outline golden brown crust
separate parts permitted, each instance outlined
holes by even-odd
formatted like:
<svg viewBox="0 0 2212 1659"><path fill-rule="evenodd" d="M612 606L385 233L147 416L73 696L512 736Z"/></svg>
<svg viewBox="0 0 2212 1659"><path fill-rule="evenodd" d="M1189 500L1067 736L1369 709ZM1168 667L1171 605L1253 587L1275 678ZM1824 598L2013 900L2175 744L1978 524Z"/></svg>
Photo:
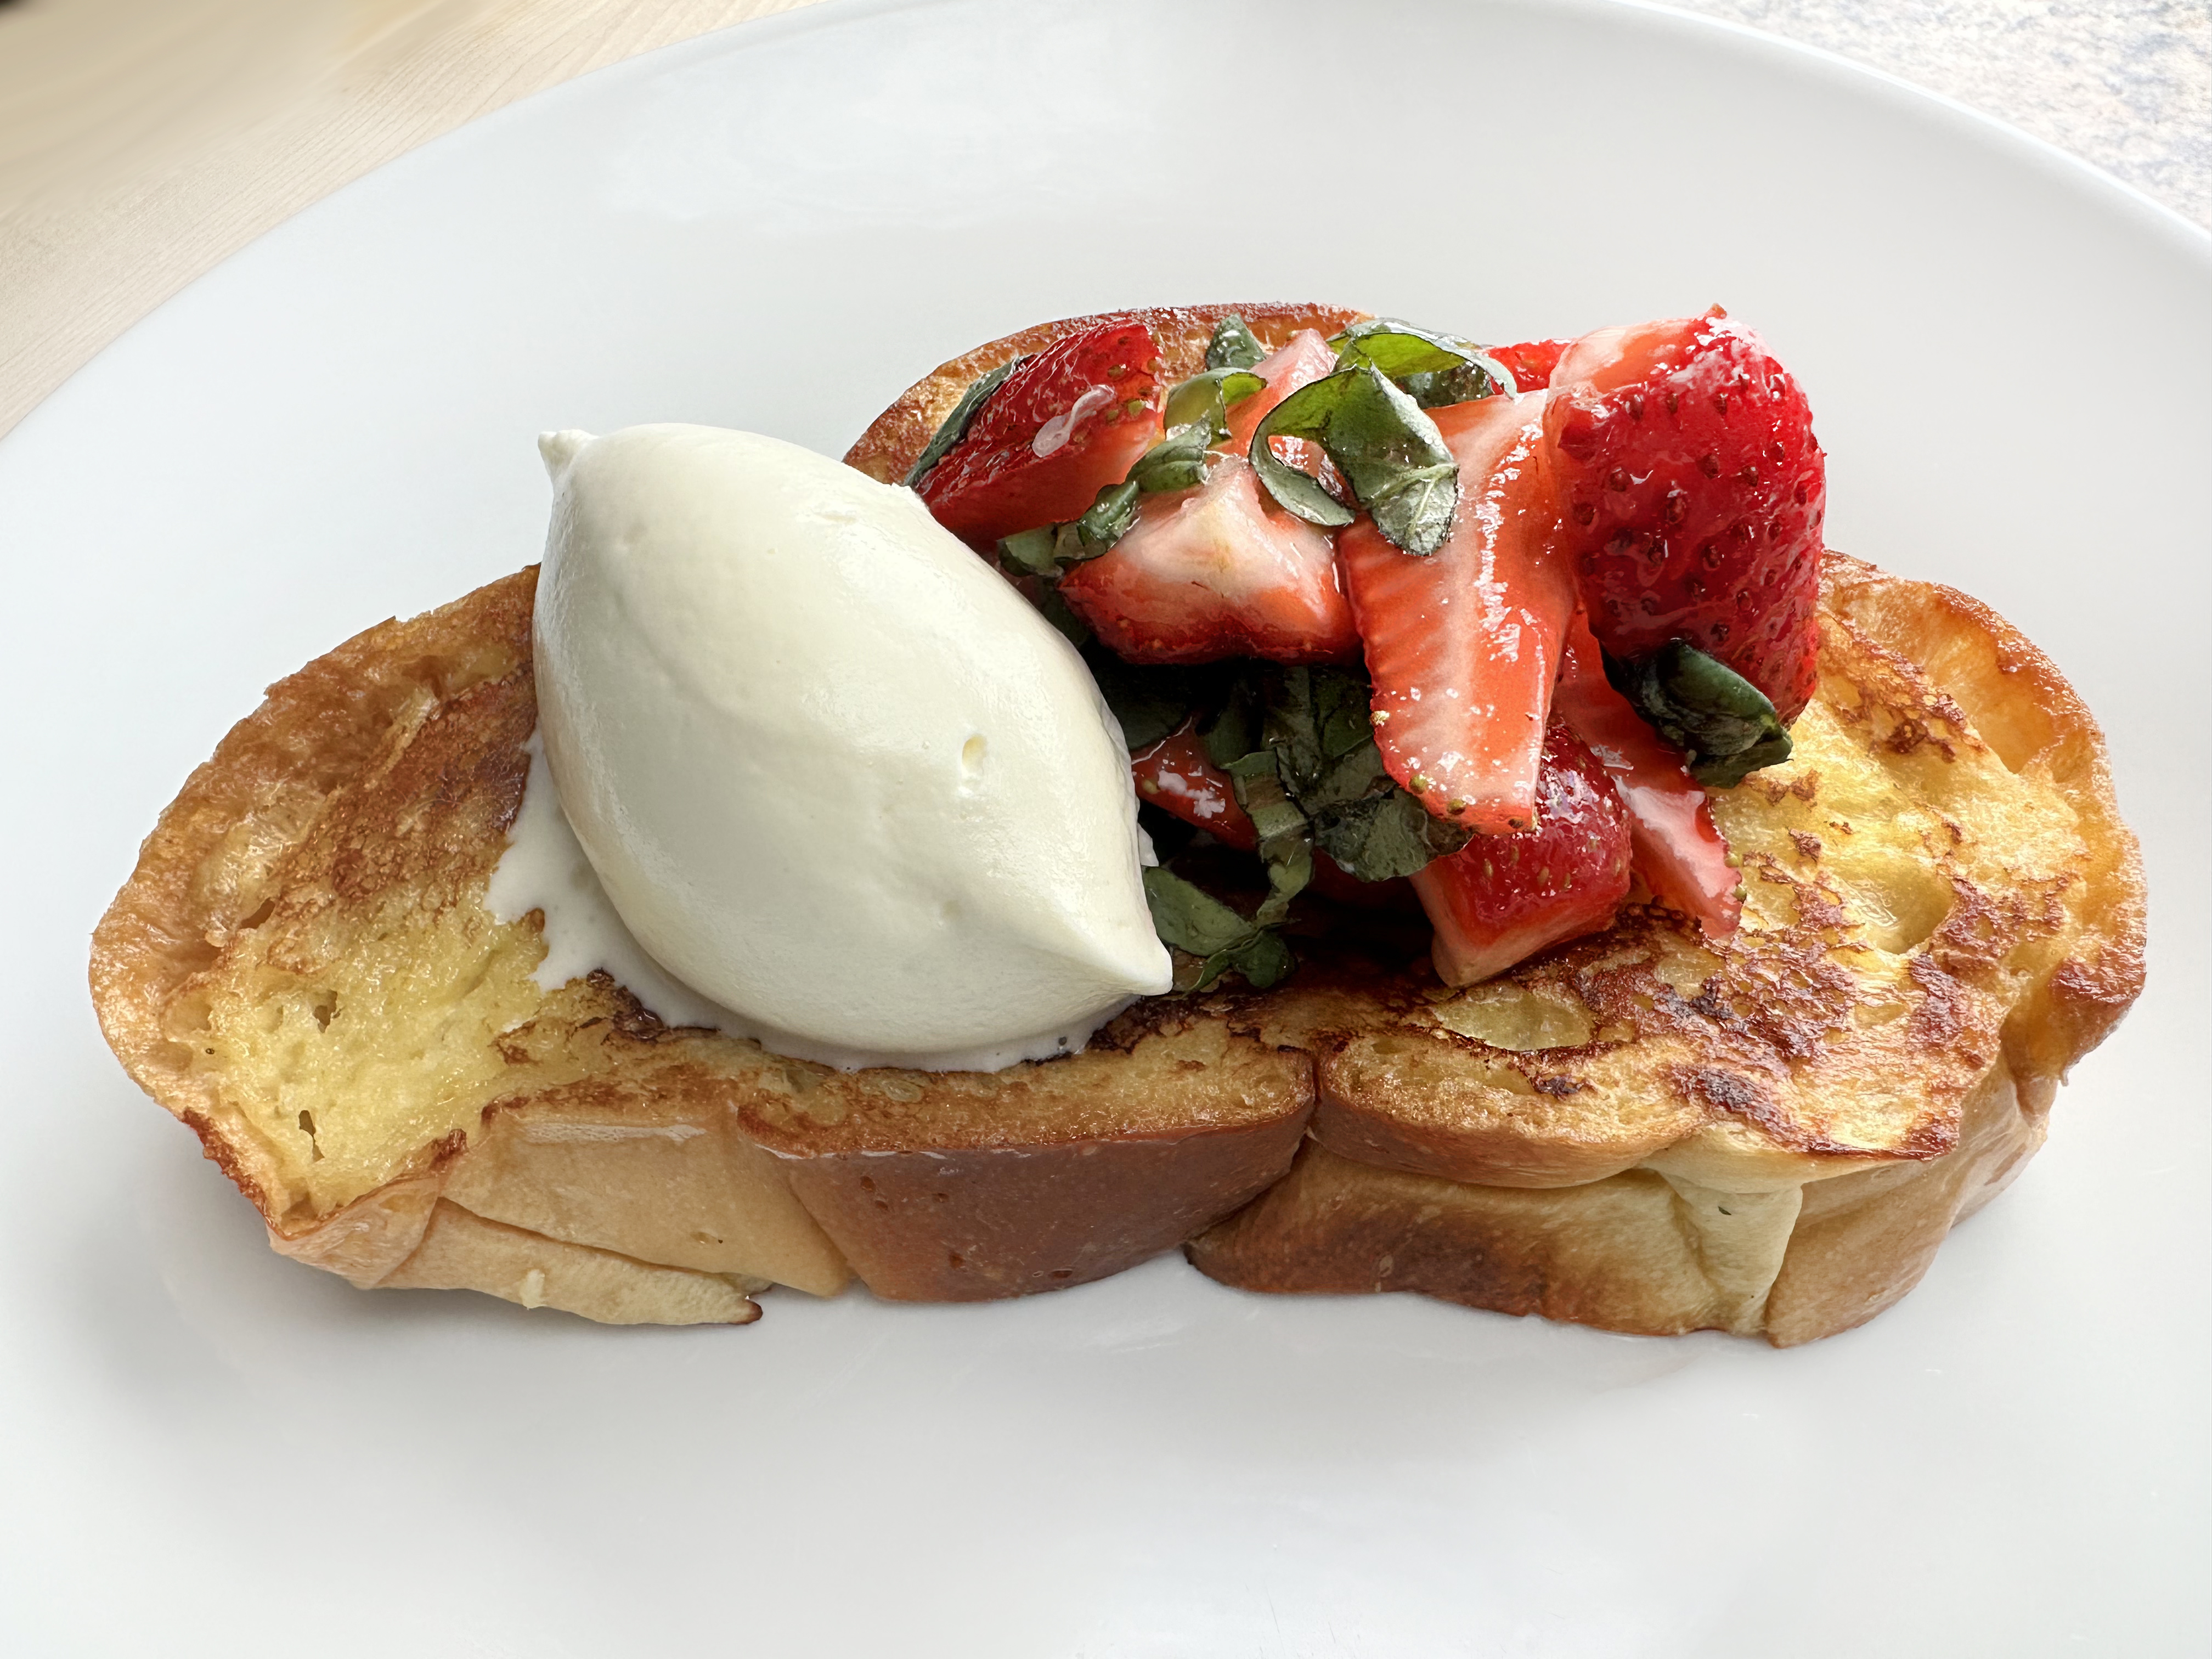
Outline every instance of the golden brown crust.
<svg viewBox="0 0 2212 1659"><path fill-rule="evenodd" d="M1790 1346L1855 1327L1893 1303L1918 1282L1949 1228L2003 1187L2042 1139L2043 1117L2021 1104L2001 1065L1972 1094L1958 1144L1941 1157L1767 1192L1730 1193L1639 1168L1577 1186L1537 1189L1462 1183L1346 1158L1311 1143L1284 1181L1186 1248L1190 1261L1211 1277L1239 1288L1279 1293L1417 1292L1477 1308L1655 1336L1719 1328Z"/></svg>
<svg viewBox="0 0 2212 1659"><path fill-rule="evenodd" d="M1542 954L1468 992L1450 993L1418 970L1305 1022L1317 1062L1316 1139L1344 1157L1464 1182L1538 1188L1584 1183L1642 1165L1735 1189L1829 1178L1867 1164L1939 1158L1956 1143L1962 1105L2002 1054L2039 1109L2067 1066L2106 1032L2140 987L2142 898L2133 842L2116 814L2096 727L2046 661L1984 606L1832 556L1824 603L1821 693L1797 727L1798 755L1715 801L1751 890L1747 927L1729 943L1714 945L1662 909L1629 908L1612 931Z"/></svg>
<svg viewBox="0 0 2212 1659"><path fill-rule="evenodd" d="M711 1032L667 1029L603 973L543 993L526 976L544 952L535 917L502 924L484 908L487 884L521 799L535 712L530 651L530 571L422 618L374 629L276 687L172 805L94 941L94 996L118 1053L259 1207L279 1250L368 1285L457 1284L480 1270L488 1292L603 1317L738 1318L724 1291L680 1274L835 1292L850 1269L809 1206L864 1243L862 1270L889 1295L939 1274L947 1295L1012 1294L1090 1277L1173 1245L1244 1201L1285 1166L1311 1107L1311 1065L1183 1002L1155 1002L1125 1014L1085 1056L993 1074L838 1073ZM989 1154L893 1235L845 1220L884 1152Z"/></svg>
<svg viewBox="0 0 2212 1659"><path fill-rule="evenodd" d="M895 1300L963 1301L989 1299L1066 1287L1114 1274L1184 1242L1243 1205L1284 1175L1303 1138L1307 1109L1303 1102L1275 1116L1237 1128L1198 1128L1155 1139L1131 1135L971 1148L811 1157L791 1165L794 1188L874 1293Z"/></svg>
<svg viewBox="0 0 2212 1659"><path fill-rule="evenodd" d="M1313 1097L1310 1060L1233 1030L1230 1018L1186 1000L1162 999L1139 1005L1109 1026L1082 1054L998 1073L934 1074L885 1068L847 1074L789 1061L740 1094L737 1118L749 1136L784 1158L794 1190L873 1292L896 1300L976 1300L1059 1288L1110 1274L1178 1244L1244 1203L1285 1172L1304 1131Z"/></svg>
<svg viewBox="0 0 2212 1659"><path fill-rule="evenodd" d="M991 369L1103 319L1135 317L1147 323L1161 343L1164 379L1172 383L1200 370L1212 328L1226 315L1241 315L1262 344L1273 350L1301 329L1314 328L1330 336L1367 314L1346 308L1304 303L1256 302L1151 308L1072 318L1034 325L969 351L941 366L902 393L866 430L843 457L848 464L883 482L899 482L969 386Z"/></svg>
<svg viewBox="0 0 2212 1659"><path fill-rule="evenodd" d="M2081 698L2048 658L2003 618L1972 597L1941 585L1906 581L1857 560L1829 555L1826 604L1866 636L1918 668L1950 698L2011 771L2057 790L2074 810L2087 856L2081 873L2087 922L2066 951L2025 985L2002 1032L2008 1059L2025 1092L2045 1106L2073 1064L2104 1040L2138 997L2144 983L2147 896L2138 845L2120 815L2101 729ZM1969 972L1987 963L1990 917L1973 905L1963 905L1939 933L1938 961Z"/></svg>
<svg viewBox="0 0 2212 1659"><path fill-rule="evenodd" d="M527 659L534 568L412 621L381 623L271 687L262 706L235 726L164 811L142 848L137 867L94 931L90 965L92 996L105 1036L136 1082L196 1130L209 1153L273 1221L283 1182L279 1170L166 1024L189 981L209 969L246 921L282 894L275 872L331 796L366 770L403 718L514 673ZM474 854L486 864L497 857L497 835Z"/></svg>

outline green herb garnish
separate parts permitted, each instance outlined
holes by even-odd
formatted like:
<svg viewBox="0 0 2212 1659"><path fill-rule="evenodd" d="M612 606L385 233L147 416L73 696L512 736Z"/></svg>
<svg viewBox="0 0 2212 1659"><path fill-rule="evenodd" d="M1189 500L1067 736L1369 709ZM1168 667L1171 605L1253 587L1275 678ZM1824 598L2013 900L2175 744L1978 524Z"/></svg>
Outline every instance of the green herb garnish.
<svg viewBox="0 0 2212 1659"><path fill-rule="evenodd" d="M1143 872L1143 884L1157 933L1164 944L1201 959L1193 983L1178 988L1202 991L1211 988L1225 971L1237 971L1256 989L1265 989L1279 981L1295 968L1295 959L1279 935L1248 919L1187 880L1161 867L1152 867Z"/></svg>
<svg viewBox="0 0 2212 1659"><path fill-rule="evenodd" d="M1329 342L1338 349L1340 368L1369 362L1397 384L1424 410L1477 400L1499 392L1511 393L1517 389L1511 374L1474 343L1455 336L1425 330L1395 319L1377 319L1354 325Z"/></svg>
<svg viewBox="0 0 2212 1659"><path fill-rule="evenodd" d="M909 489L918 488L925 477L963 437L975 414L1024 359L1018 356L986 373L969 386L921 452L902 482Z"/></svg>
<svg viewBox="0 0 2212 1659"><path fill-rule="evenodd" d="M1233 313L1222 319L1213 328L1206 355L1206 369L1249 369L1265 359L1267 353L1241 316Z"/></svg>
<svg viewBox="0 0 2212 1659"><path fill-rule="evenodd" d="M1751 772L1788 759L1793 742L1770 700L1752 684L1710 655L1678 639L1644 657L1626 661L1607 654L1604 660L1607 678L1667 742L1683 751L1687 769L1698 782L1715 787L1733 787Z"/></svg>
<svg viewBox="0 0 2212 1659"><path fill-rule="evenodd" d="M1252 820L1259 840L1256 850L1268 873L1270 893L1255 916L1256 926L1277 925L1287 917L1291 901L1310 883L1312 871L1312 850L1307 818L1285 790L1276 753L1263 749L1231 762L1226 767L1239 803Z"/></svg>
<svg viewBox="0 0 2212 1659"><path fill-rule="evenodd" d="M1208 442L1218 442L1227 435L1226 410L1266 388L1266 382L1245 368L1212 368L1179 383L1168 392L1164 404L1164 420L1168 429L1188 424L1204 424L1209 434Z"/></svg>
<svg viewBox="0 0 2212 1659"><path fill-rule="evenodd" d="M1270 441L1278 435L1311 439L1321 443L1388 542L1416 556L1433 553L1449 533L1458 496L1458 469L1431 419L1372 363L1363 362L1297 389L1261 422L1248 453L1260 480L1280 506L1310 522L1328 527L1351 524L1355 514L1311 477L1276 456Z"/></svg>

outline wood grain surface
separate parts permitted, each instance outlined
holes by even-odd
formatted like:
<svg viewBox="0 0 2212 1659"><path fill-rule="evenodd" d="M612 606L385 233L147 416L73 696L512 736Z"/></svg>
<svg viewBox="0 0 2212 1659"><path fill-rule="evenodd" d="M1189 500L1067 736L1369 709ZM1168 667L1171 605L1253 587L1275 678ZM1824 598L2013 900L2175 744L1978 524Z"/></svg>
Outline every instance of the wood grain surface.
<svg viewBox="0 0 2212 1659"><path fill-rule="evenodd" d="M810 2L806 0L0 0L0 434L136 319L254 237L341 185L438 134L538 90L641 52ZM1971 103L2103 165L2198 222L2212 222L2212 6L2201 0L1675 0L1680 5L1838 52Z"/></svg>
<svg viewBox="0 0 2212 1659"><path fill-rule="evenodd" d="M644 51L807 3L804 0L0 0L0 433L5 432L81 364L178 289L268 228L354 178L460 124L541 89Z"/></svg>

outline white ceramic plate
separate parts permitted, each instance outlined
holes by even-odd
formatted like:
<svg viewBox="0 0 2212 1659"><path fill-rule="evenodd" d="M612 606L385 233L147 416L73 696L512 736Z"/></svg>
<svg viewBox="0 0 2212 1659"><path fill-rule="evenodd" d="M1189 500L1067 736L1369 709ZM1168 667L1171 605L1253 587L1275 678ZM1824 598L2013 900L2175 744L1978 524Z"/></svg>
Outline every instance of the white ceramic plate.
<svg viewBox="0 0 2212 1659"><path fill-rule="evenodd" d="M329 1655L1544 1656L2202 1654L2207 1490L2207 748L2203 687L2212 410L2212 242L2083 167L1954 108L1838 64L1694 20L1613 5L976 1L805 11L615 69L478 124L346 190L253 246L143 323L0 445L8 713L5 1173L0 1185L0 1630L11 1653L224 1654L281 1644ZM546 501L534 433L670 418L756 427L836 453L910 378L963 348L1036 319L1141 301L1328 295L1501 339L1727 304L1760 326L1810 387L1831 462L1835 544L1980 593L2046 646L2104 714L2158 899L2151 990L2063 1099L2051 1147L2009 1196L1955 1237L1919 1291L1868 1328L1790 1353L1722 1337L1638 1340L1395 1297L1273 1300L1226 1291L1168 1257L1109 1283L1012 1304L934 1310L778 1296L749 1330L617 1331L460 1295L367 1295L270 1255L250 1210L106 1054L82 989L85 936L162 803L264 684L374 619L437 604L534 556Z"/></svg>

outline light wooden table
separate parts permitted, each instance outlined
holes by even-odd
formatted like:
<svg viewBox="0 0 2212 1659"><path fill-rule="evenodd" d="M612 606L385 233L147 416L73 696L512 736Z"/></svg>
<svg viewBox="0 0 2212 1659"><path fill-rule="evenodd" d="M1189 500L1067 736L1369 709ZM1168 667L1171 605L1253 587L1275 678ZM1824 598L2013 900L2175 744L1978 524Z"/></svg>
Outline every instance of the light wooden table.
<svg viewBox="0 0 2212 1659"><path fill-rule="evenodd" d="M805 0L0 0L0 430L3 434L80 365L170 295L262 232L347 181L460 123L574 76L654 47L809 2ZM2212 223L2212 8L2200 0L2099 0L2087 6L2008 0L1680 0L1678 3L1843 52L1985 108L2107 167L2199 222Z"/></svg>

